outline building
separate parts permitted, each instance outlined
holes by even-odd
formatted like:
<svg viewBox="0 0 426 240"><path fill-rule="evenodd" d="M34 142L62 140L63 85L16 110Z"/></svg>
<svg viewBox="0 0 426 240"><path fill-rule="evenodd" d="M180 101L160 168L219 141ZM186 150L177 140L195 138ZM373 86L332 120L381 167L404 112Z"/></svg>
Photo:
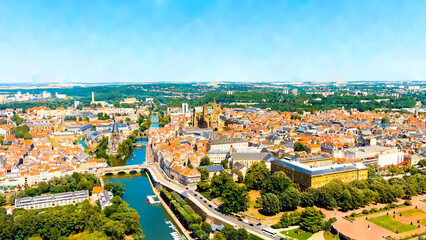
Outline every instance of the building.
<svg viewBox="0 0 426 240"><path fill-rule="evenodd" d="M215 131L221 130L223 126L223 124L221 120L220 119L221 112L221 108L219 104L216 104L216 103L215 99L213 103L205 104L201 107L196 107L193 109L192 116L192 123L194 127L205 128L209 128L214 130Z"/></svg>
<svg viewBox="0 0 426 240"><path fill-rule="evenodd" d="M219 148L212 148L214 149L210 149L207 153L208 158L209 156L210 161L214 163L215 164L220 164L223 160L227 159L229 151L229 149Z"/></svg>
<svg viewBox="0 0 426 240"><path fill-rule="evenodd" d="M214 174L219 175L220 173L225 171L225 170L222 165L215 165L211 166L201 166L198 168L203 168L207 170L209 174L209 178L213 177Z"/></svg>
<svg viewBox="0 0 426 240"><path fill-rule="evenodd" d="M88 190L83 190L81 191L62 193L32 197L21 198L19 199L15 199L15 208L23 208L27 210L34 209L41 209L58 206L62 206L80 203L84 201L89 199L89 194Z"/></svg>
<svg viewBox="0 0 426 240"><path fill-rule="evenodd" d="M396 148L392 148L388 147L373 145L374 146L369 146L347 149L343 150L343 157L347 159L361 159L365 165L375 165L381 167L392 165L397 165L404 162L404 153Z"/></svg>
<svg viewBox="0 0 426 240"><path fill-rule="evenodd" d="M111 133L111 135L109 138L108 145L109 151L115 153L118 151L118 147L120 143L122 140L122 131L120 131L118 126L117 122L114 121Z"/></svg>
<svg viewBox="0 0 426 240"><path fill-rule="evenodd" d="M182 103L182 112L183 114L187 114L189 111L188 104L186 103Z"/></svg>
<svg viewBox="0 0 426 240"><path fill-rule="evenodd" d="M318 155L310 157L306 157L296 158L295 161L297 161L303 164L308 165L313 167L317 167L326 166L332 165L333 161L333 159L327 155L323 154L319 154L321 155Z"/></svg>
<svg viewBox="0 0 426 240"><path fill-rule="evenodd" d="M265 152L254 153L246 152L240 153L236 152L231 155L230 162L231 166L233 166L237 163L239 163L243 165L248 168L252 165L257 162L264 161L268 168L269 162L275 159L275 157L271 154L273 153Z"/></svg>
<svg viewBox="0 0 426 240"><path fill-rule="evenodd" d="M297 161L291 161L283 159L276 159L271 162L271 169L272 173L279 171L283 171L293 182L298 184L305 189L310 187L314 188L318 188L323 186L331 181L335 179L341 180L343 182L349 182L355 180L362 180L368 178L368 169L365 165L361 163L347 164L336 164L327 166L315 167L310 166L304 164Z"/></svg>
<svg viewBox="0 0 426 240"><path fill-rule="evenodd" d="M222 138L218 139L214 139L209 141L208 144L208 148L213 149L223 149L230 150L231 147L236 148L247 148L248 146L248 141L242 138Z"/></svg>

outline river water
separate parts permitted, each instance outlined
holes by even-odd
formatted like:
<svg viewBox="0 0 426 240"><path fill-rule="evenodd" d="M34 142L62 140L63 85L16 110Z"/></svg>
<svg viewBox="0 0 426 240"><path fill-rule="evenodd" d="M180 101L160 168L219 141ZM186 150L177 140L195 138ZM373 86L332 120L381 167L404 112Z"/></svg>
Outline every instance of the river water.
<svg viewBox="0 0 426 240"><path fill-rule="evenodd" d="M166 240L173 239L170 234L172 231L164 221L171 221L171 219L161 204L153 205L148 205L146 201L148 195L153 195L150 183L145 173L140 174L128 175L121 176L117 175L107 178L106 181L113 183L119 181L125 184L125 192L122 198L126 202L139 213L141 227L146 236L145 240ZM127 165L142 164L145 160L145 156L146 150L144 149L135 149L132 155L127 161Z"/></svg>

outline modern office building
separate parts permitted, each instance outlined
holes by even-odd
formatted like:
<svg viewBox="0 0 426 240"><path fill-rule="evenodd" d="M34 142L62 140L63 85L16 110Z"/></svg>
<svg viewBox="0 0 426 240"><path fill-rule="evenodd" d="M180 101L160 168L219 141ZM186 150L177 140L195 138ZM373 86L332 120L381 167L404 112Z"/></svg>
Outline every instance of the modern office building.
<svg viewBox="0 0 426 240"><path fill-rule="evenodd" d="M58 206L63 206L67 205L80 203L85 200L89 199L89 194L88 190L83 190L81 191L62 193L32 197L21 198L15 200L15 208L23 208L27 210L34 209L40 209L53 207Z"/></svg>

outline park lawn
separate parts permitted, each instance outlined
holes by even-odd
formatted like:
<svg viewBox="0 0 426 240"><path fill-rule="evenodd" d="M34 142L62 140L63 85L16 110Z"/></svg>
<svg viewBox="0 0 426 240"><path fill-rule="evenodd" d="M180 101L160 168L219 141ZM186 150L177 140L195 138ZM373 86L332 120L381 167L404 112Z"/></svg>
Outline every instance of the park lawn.
<svg viewBox="0 0 426 240"><path fill-rule="evenodd" d="M410 210L407 210L403 211L397 213L402 215L400 216L409 217L415 216L419 215L422 215L426 213L423 210L419 209L408 209Z"/></svg>
<svg viewBox="0 0 426 240"><path fill-rule="evenodd" d="M324 231L323 236L325 240L334 240L339 239L338 237L334 235L329 231Z"/></svg>
<svg viewBox="0 0 426 240"><path fill-rule="evenodd" d="M422 218L424 219L420 219L419 222L421 225L426 225L426 218Z"/></svg>
<svg viewBox="0 0 426 240"><path fill-rule="evenodd" d="M281 234L284 234L292 238L300 240L306 240L310 238L313 234L309 232L307 232L303 230L298 228L299 229L294 229L286 231L282 231ZM299 233L300 234L296 234L297 230Z"/></svg>
<svg viewBox="0 0 426 240"><path fill-rule="evenodd" d="M400 233L410 231L416 229L417 229L417 227L413 225L405 224L395 220L390 216L389 215L385 215L377 217L373 218L367 220L391 231L396 233L396 232Z"/></svg>

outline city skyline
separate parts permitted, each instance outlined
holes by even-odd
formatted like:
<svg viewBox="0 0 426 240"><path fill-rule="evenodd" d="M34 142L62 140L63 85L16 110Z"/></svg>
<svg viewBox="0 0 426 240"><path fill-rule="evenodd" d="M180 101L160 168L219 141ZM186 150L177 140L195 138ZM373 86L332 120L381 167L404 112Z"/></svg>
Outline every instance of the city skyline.
<svg viewBox="0 0 426 240"><path fill-rule="evenodd" d="M88 3L83 1L55 2L40 1L22 4L14 2L0 4L1 41L0 78L3 82L14 83L30 82L34 83L117 82L213 82L224 81L247 82L257 81L276 82L292 82L315 81L321 82L426 80L425 57L420 54L426 50L426 44L422 38L426 33L420 24L425 20L421 10L424 3L396 1L391 3L383 1L356 1L327 1L327 3L315 1L268 1L268 5L261 1L248 1L243 3L235 1L187 1L155 0L123 3L112 1L97 1Z"/></svg>

